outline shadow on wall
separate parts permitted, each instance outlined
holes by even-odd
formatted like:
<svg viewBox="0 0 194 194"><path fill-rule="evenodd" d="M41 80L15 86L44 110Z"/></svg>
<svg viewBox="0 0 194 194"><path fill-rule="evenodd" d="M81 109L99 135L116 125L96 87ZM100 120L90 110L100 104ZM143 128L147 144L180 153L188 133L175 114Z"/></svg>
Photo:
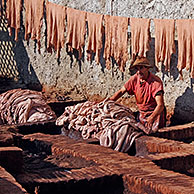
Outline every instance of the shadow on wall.
<svg viewBox="0 0 194 194"><path fill-rule="evenodd" d="M193 88L191 85L191 88L187 87L187 88L183 94L182 96L178 97L175 103L174 113L172 117L171 118L171 126L176 125L188 123L194 121L194 97ZM191 84L192 86L193 81L191 78Z"/></svg>
<svg viewBox="0 0 194 194"><path fill-rule="evenodd" d="M0 19L0 93L1 93L10 89L19 88L26 88L38 90L41 90L41 85L32 67L29 63L29 58L25 48L23 44L23 37L21 37L25 34L21 31L19 34L19 38L17 42L15 42L14 38L15 36L14 31L12 37L9 36L7 26L7 22L4 16L1 16ZM30 82L33 80L33 83Z"/></svg>
<svg viewBox="0 0 194 194"><path fill-rule="evenodd" d="M194 121L194 100L193 85L194 81L191 77L191 86L186 88L186 89L182 96L180 96L176 99L175 104L174 113L171 118L170 121L170 125L176 125L188 123ZM178 42L179 41L175 40L175 44L176 52L172 54L171 58L170 69L169 71L166 71L164 65L161 66L162 78L163 81L164 79L164 77L167 76L172 76L173 78L173 80L177 80L179 76L179 72L177 67L178 61ZM146 54L148 54L149 61L150 59L151 64L156 65L155 62L155 38L152 38L151 41L150 45L151 45L150 51ZM154 68L152 72L155 74L156 72L156 68Z"/></svg>
<svg viewBox="0 0 194 194"><path fill-rule="evenodd" d="M74 57L78 63L79 67L79 70L80 74L83 73L82 70L82 63L84 63L84 60L87 59L87 60L91 65L94 60L95 62L95 59L96 53L91 52L87 51L86 50L87 46L86 45L83 47L83 51L84 51L82 54L81 58L79 58L79 54L78 50L74 49L73 50L72 48L73 52L69 51L71 49L68 49L68 45L66 45L66 52L68 56L69 54L71 62L70 64L70 68L72 68L72 65L74 61L73 57L74 55ZM102 39L102 49L100 51L100 60L99 62L101 66L101 70L104 74L106 66L105 61L105 59L103 58L105 43L105 33L103 32L102 34L103 34ZM85 36L88 36L88 23L86 22L87 35ZM116 64L115 60L112 58L111 58L113 63L113 67L115 63ZM103 26L103 31L104 31L105 31L104 27ZM60 59L58 62L60 63ZM91 55L91 57L88 56Z"/></svg>
<svg viewBox="0 0 194 194"><path fill-rule="evenodd" d="M93 53L92 51L87 51L87 40L85 46L83 46L83 52L81 57L79 59L79 54L78 50L74 49L72 49L72 52L68 47L68 45L66 45L66 51L67 55L69 55L71 61L70 66L71 69L72 67L72 65L74 61L74 58L78 63L79 67L79 71L81 75L83 73L82 68L82 63L84 63L86 59L86 61L91 64L94 62L96 63L95 58L97 53ZM104 32L105 30L103 26L102 33L102 47L99 54L100 61L99 59L99 64L101 67L101 72L104 73L105 73L106 65L106 61L104 57L105 41L105 34ZM119 70L119 65L114 58L115 57L110 56L110 59L111 63L110 68L112 72L112 77L116 76L115 75L114 69L116 66ZM88 35L88 23L86 22L87 33L86 38ZM122 73L122 80L124 80L124 73ZM60 59L58 59L58 63L60 63Z"/></svg>
<svg viewBox="0 0 194 194"><path fill-rule="evenodd" d="M173 76L173 79L176 80L178 78L179 74L179 72L177 68L178 58L178 42L179 41L175 40L175 44L176 52L171 55L170 68L170 70L168 71L165 70L165 66L160 64L158 64L162 66L157 68L161 69L162 75L162 80L164 80L165 75L168 76ZM150 49L147 53L147 56L150 62L155 68L153 69L152 70L153 73L156 74L157 70L155 62L155 38L151 38L150 45Z"/></svg>

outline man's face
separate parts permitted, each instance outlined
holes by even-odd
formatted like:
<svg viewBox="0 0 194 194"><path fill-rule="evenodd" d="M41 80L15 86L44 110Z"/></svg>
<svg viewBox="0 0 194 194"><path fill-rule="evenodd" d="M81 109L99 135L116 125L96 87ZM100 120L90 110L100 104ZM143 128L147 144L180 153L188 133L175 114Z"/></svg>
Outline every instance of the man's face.
<svg viewBox="0 0 194 194"><path fill-rule="evenodd" d="M148 76L149 71L148 67L141 65L139 65L135 67L136 72L140 79L146 80Z"/></svg>

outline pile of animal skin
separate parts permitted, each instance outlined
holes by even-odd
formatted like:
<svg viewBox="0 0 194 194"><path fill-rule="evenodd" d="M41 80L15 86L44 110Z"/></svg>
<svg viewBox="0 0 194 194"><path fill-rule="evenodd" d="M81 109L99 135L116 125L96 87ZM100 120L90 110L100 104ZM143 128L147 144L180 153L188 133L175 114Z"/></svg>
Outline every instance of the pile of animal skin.
<svg viewBox="0 0 194 194"><path fill-rule="evenodd" d="M72 130L76 130L80 132L83 138L83 139L87 139L91 137L99 139L100 145L111 148L118 151L123 152L127 152L130 148L136 137L140 136L142 133L142 131L146 131L145 127L141 123L136 121L133 112L127 107L110 100L105 100L99 103L87 101L87 102L77 104L72 106L66 107L64 112L56 121L56 125L63 126L67 126L67 129Z"/></svg>

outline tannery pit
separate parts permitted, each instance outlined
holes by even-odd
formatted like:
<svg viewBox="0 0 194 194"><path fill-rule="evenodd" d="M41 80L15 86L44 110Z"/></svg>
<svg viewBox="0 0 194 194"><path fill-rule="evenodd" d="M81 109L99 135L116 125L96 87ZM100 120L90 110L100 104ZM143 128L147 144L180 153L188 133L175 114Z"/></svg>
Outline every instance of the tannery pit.
<svg viewBox="0 0 194 194"><path fill-rule="evenodd" d="M193 30L194 25L193 16L193 0L164 1L146 0L102 0L98 1L82 0L0 0L0 194L110 194L194 194L194 61Z"/></svg>
<svg viewBox="0 0 194 194"><path fill-rule="evenodd" d="M194 161L192 140L194 136L194 126L192 123L183 125L168 127L159 130L158 133L150 136L142 136L136 139L134 146L128 153L122 153L99 145L99 142L95 139L83 140L78 133L71 132L64 134L65 129L55 126L53 122L42 123L22 125L2 126L1 133L12 137L13 141L2 139L1 142L7 142L6 146L18 146L19 150L14 147L11 150L6 147L0 148L0 157L1 165L10 173L9 176L14 177L12 181L13 185L19 184L22 189L18 189L18 193L63 193L99 193L113 193L117 194L126 193L139 193L143 192L152 193L160 193L175 192L181 187L182 191L188 191L192 190L192 178L194 175L193 165ZM3 187L6 190L8 186L5 182L4 171L2 170L1 180ZM58 107L57 101L52 107ZM179 140L179 134L185 142ZM17 160L13 161L16 156Z"/></svg>

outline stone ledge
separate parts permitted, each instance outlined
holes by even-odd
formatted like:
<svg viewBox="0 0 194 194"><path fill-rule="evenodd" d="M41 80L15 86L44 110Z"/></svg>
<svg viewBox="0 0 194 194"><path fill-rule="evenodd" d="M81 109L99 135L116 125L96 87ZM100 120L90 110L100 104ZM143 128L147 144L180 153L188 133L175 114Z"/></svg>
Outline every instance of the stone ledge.
<svg viewBox="0 0 194 194"><path fill-rule="evenodd" d="M145 156L149 154L160 153L172 152L185 151L189 151L190 153L194 153L193 151L194 146L185 143L167 139L150 136L141 136L135 140L136 146L136 151L138 156Z"/></svg>
<svg viewBox="0 0 194 194"><path fill-rule="evenodd" d="M26 190L23 188L22 187L18 182L16 182L15 178L10 174L3 168L0 165L0 194L27 194Z"/></svg>
<svg viewBox="0 0 194 194"><path fill-rule="evenodd" d="M159 129L157 133L153 134L153 136L165 138L175 140L182 140L192 138L194 138L194 123L192 122L187 124L174 126L168 127L166 127Z"/></svg>
<svg viewBox="0 0 194 194"><path fill-rule="evenodd" d="M194 185L193 178L185 175L166 170L161 169L151 161L143 158L135 157L106 148L101 146L90 144L86 144L82 142L75 141L71 139L61 136L57 135L53 136L42 134L32 134L24 137L25 141L36 141L45 142L51 145L51 150L52 154L62 154L69 153L75 156L79 156L88 160L92 160L96 162L99 166L92 167L73 170L69 173L70 172L63 172L60 177L59 180L66 182L73 181L78 182L82 180L86 180L89 181L99 179L102 175L102 177L111 176L123 177L123 183L128 193L158 193L162 194L171 193L194 193ZM49 180L50 179L42 179L41 181L49 182L54 179ZM178 148L178 150L184 149L184 144L183 147ZM173 146L172 142L167 144ZM164 146L165 145L165 141L162 139ZM172 147L170 150L177 150ZM163 152L166 148L162 148Z"/></svg>
<svg viewBox="0 0 194 194"><path fill-rule="evenodd" d="M156 164L161 167L161 168L170 170L178 172L185 174L190 174L189 171L189 170L193 169L194 159L194 154L189 153L182 151L181 152L163 153L158 154L154 155L151 154L146 157L147 159L151 160Z"/></svg>
<svg viewBox="0 0 194 194"><path fill-rule="evenodd" d="M123 181L125 185L125 187L129 192L141 194L145 193L152 194L168 194L166 193L173 194L178 194L193 193L194 184L192 178L188 177L188 176L177 173L170 171L160 169L152 166L151 168L145 167L145 169L139 168L137 168L133 170L134 174L130 174L130 173L124 175L123 177Z"/></svg>
<svg viewBox="0 0 194 194"><path fill-rule="evenodd" d="M5 168L10 172L16 173L17 171L17 173L21 171L22 169L23 162L22 149L21 149L17 147L0 147L0 165L4 167Z"/></svg>
<svg viewBox="0 0 194 194"><path fill-rule="evenodd" d="M0 146L9 146L13 145L14 142L13 135L9 134L0 134Z"/></svg>

